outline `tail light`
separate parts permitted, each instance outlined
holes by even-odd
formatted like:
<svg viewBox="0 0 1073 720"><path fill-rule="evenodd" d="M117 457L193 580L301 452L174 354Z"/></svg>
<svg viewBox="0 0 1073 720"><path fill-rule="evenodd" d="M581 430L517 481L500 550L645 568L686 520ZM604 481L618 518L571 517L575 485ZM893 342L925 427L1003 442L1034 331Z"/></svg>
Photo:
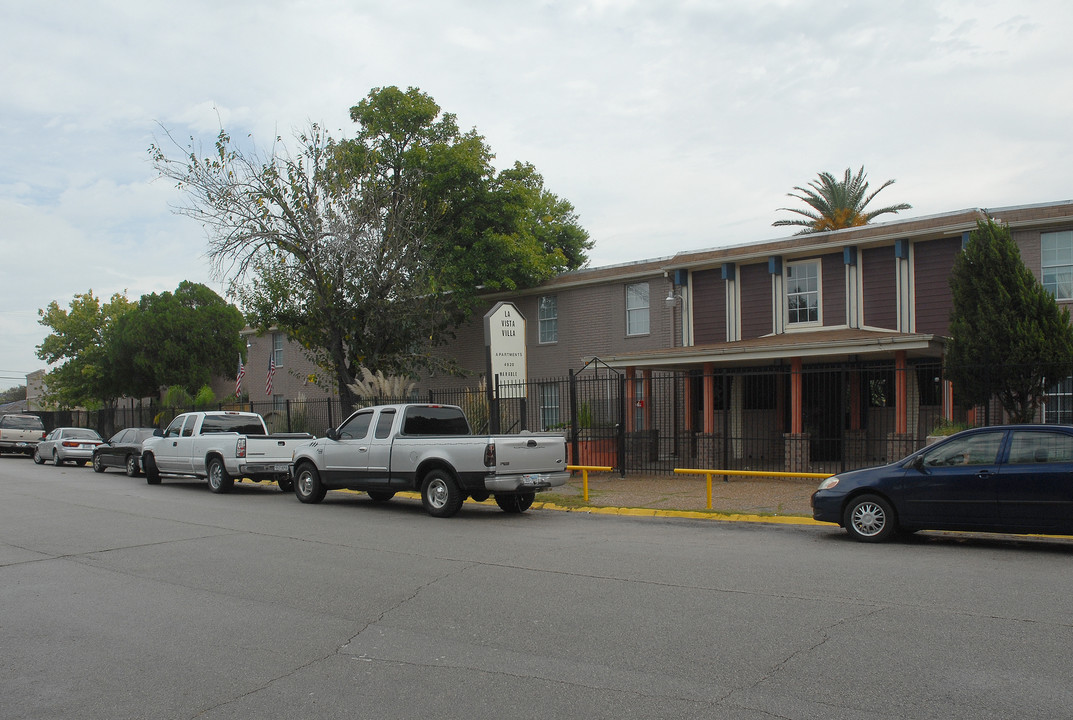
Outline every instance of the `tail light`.
<svg viewBox="0 0 1073 720"><path fill-rule="evenodd" d="M247 441L246 437L242 436L237 439L236 450L236 458L246 458L246 451Z"/></svg>
<svg viewBox="0 0 1073 720"><path fill-rule="evenodd" d="M484 463L487 468L492 468L496 467L497 463L495 444L493 443L487 443L484 454Z"/></svg>

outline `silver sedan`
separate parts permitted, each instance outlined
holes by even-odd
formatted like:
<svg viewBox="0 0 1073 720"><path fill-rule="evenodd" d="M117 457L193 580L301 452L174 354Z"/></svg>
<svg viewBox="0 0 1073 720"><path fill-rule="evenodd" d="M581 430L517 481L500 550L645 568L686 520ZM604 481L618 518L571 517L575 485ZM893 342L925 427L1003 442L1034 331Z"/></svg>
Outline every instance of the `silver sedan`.
<svg viewBox="0 0 1073 720"><path fill-rule="evenodd" d="M49 459L57 466L70 462L80 465L84 465L91 460L94 448L102 444L103 440L95 430L84 428L60 427L53 430L38 444L33 455L34 462L41 465Z"/></svg>

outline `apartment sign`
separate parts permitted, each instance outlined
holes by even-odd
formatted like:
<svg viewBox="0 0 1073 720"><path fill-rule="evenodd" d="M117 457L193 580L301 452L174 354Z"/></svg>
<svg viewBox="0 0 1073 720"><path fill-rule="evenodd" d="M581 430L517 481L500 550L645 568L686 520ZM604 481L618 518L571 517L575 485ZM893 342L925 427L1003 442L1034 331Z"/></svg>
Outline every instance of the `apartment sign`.
<svg viewBox="0 0 1073 720"><path fill-rule="evenodd" d="M499 398L526 398L527 365L526 344L526 321L515 306L508 302L499 302L484 316L485 342L487 351L489 372L488 376L489 392L494 394L498 375Z"/></svg>

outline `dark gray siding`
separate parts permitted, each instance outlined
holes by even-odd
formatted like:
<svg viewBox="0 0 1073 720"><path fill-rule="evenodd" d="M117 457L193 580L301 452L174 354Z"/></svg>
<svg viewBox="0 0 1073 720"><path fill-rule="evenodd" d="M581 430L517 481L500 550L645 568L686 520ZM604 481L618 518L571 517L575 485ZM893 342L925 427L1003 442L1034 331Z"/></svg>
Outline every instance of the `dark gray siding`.
<svg viewBox="0 0 1073 720"><path fill-rule="evenodd" d="M726 323L726 281L722 279L722 270L706 270L692 273L693 295L694 343L699 345L725 342L727 338Z"/></svg>
<svg viewBox="0 0 1073 720"><path fill-rule="evenodd" d="M895 258L893 246L874 248L861 251L864 318L865 324L873 327L897 330L897 308Z"/></svg>
<svg viewBox="0 0 1073 720"><path fill-rule="evenodd" d="M743 340L772 334L772 300L771 281L767 264L744 265L739 268L741 314L741 336Z"/></svg>

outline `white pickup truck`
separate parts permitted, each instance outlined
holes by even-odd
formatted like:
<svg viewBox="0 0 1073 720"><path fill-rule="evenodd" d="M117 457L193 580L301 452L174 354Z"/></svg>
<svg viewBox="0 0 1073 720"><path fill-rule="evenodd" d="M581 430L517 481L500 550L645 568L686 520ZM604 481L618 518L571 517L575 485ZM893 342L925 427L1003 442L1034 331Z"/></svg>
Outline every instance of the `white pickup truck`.
<svg viewBox="0 0 1073 720"><path fill-rule="evenodd" d="M372 406L355 412L340 427L328 431L325 437L301 444L293 452L292 475L296 497L304 503L319 503L329 489L348 489L367 492L374 501L384 502L402 490L419 491L425 510L435 517L450 517L459 511L467 496L482 501L493 495L500 508L509 513L522 513L532 505L536 492L564 484L568 478L565 437L561 434L470 435L470 425L458 406L419 404Z"/></svg>
<svg viewBox="0 0 1073 720"><path fill-rule="evenodd" d="M162 474L207 478L209 489L216 493L228 492L233 486L235 479L244 477L254 480L277 480L283 492L291 489L289 466L294 446L313 438L307 433L269 434L263 417L254 413L227 411L186 412L176 417L163 432L146 439L142 446L141 463L149 484L160 484Z"/></svg>

